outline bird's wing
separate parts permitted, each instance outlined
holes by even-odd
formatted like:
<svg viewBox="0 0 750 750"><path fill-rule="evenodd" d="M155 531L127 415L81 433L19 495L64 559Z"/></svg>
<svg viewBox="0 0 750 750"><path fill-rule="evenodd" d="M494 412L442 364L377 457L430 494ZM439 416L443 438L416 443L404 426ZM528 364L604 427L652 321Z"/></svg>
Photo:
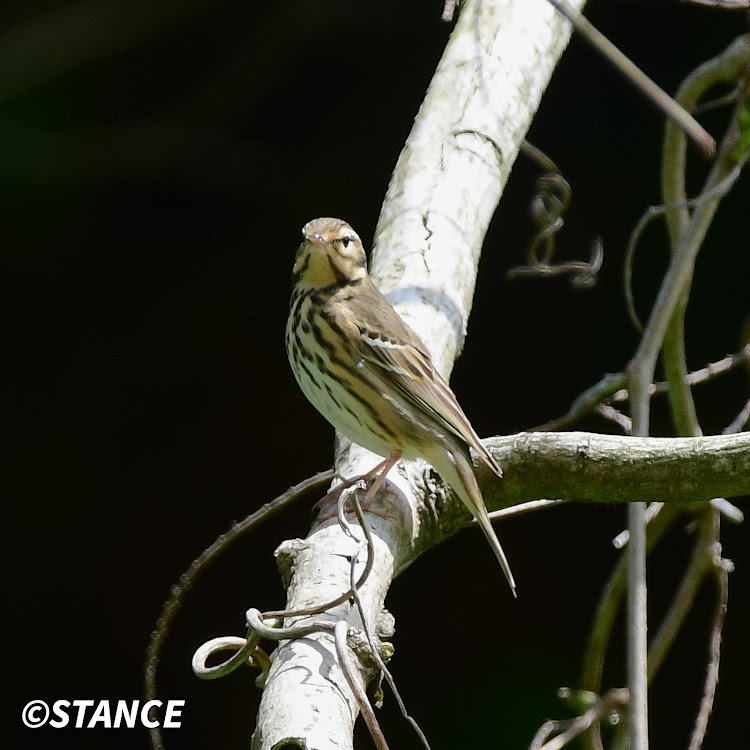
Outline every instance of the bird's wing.
<svg viewBox="0 0 750 750"><path fill-rule="evenodd" d="M392 307L388 301L373 285L366 295L359 294L350 300L351 322L358 328L360 345L358 349L362 363L375 371L387 384L395 389L409 402L440 427L454 434L476 451L497 476L502 476L502 471L494 458L483 445L461 408L455 396L433 365L427 348Z"/></svg>

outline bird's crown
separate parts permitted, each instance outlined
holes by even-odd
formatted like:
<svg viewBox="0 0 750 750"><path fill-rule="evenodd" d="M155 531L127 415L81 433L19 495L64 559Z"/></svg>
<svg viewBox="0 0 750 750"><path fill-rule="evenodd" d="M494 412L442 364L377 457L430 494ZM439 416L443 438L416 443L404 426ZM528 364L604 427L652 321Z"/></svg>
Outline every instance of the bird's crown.
<svg viewBox="0 0 750 750"><path fill-rule="evenodd" d="M302 229L303 239L296 256L294 268L294 276L297 283L314 288L321 288L342 283L353 283L367 276L365 252L360 238L348 223L340 219L324 217L309 221Z"/></svg>

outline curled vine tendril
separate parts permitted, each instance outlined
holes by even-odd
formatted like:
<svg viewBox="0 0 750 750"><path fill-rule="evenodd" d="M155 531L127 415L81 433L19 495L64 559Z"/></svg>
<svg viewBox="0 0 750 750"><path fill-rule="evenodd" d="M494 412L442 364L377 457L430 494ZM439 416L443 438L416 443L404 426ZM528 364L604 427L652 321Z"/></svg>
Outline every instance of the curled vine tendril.
<svg viewBox="0 0 750 750"><path fill-rule="evenodd" d="M592 245L590 259L586 261L554 262L557 234L564 225L564 216L570 204L572 193L571 187L554 162L538 149L525 141L521 149L547 171L536 182L537 192L531 203L531 217L537 227L537 232L529 244L526 255L527 264L509 269L506 276L509 280L526 276L549 276L570 275L570 282L574 289L587 289L595 285L604 259L603 246L600 238L595 239Z"/></svg>

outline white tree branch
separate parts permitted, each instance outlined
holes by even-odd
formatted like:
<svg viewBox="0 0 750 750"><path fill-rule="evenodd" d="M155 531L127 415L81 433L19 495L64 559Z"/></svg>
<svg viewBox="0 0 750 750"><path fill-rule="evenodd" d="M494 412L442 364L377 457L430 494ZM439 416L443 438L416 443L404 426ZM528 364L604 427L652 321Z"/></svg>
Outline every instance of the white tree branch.
<svg viewBox="0 0 750 750"><path fill-rule="evenodd" d="M374 279L431 350L436 365L447 376L463 343L483 239L524 136L570 34L569 25L543 0L466 0L396 168L381 213L371 265ZM358 712L354 698L337 665L332 637L321 635L283 644L276 650L270 675L262 698L253 748L264 750L292 747L319 750L352 748L352 728ZM361 594L372 633L384 619L384 598L394 574L409 563L425 536L420 530L424 506L419 496L448 498L438 476L414 464L391 471L387 518L370 513L376 544L376 565ZM330 599L347 590L353 545L332 519L314 527L307 539L284 543L280 551L284 569L291 571L287 606L295 609ZM380 459L342 441L337 452L337 468L344 477L366 472ZM354 609L347 603L326 617L346 619L354 628L360 624ZM369 671L359 660L359 679L366 683Z"/></svg>
<svg viewBox="0 0 750 750"><path fill-rule="evenodd" d="M552 433L545 432L496 437L484 441L506 472L503 481L478 464L476 472L489 509L511 506L542 497L555 497L582 502L611 503L635 502L646 496L664 502L700 502L719 496L734 497L750 494L750 433L693 438L637 438L576 432ZM320 635L288 643L276 651L272 673L263 697L266 720L258 725L253 747L274 747L265 738L297 737L297 748L326 748L341 740L341 733L348 728L350 734L357 714L334 656L332 635ZM390 489L400 494L372 507L388 509L388 517L369 513L379 565L362 590L366 610L373 613L371 625L377 637L386 638L392 634L392 620L382 608L389 582L423 552L472 522L467 511L428 465L421 463L401 468ZM277 553L288 590L288 606L297 609L330 600L347 589L350 569L349 559L357 546L342 535L334 518L316 526L308 539L284 542ZM356 629L362 625L353 607L346 603L323 617L330 620L343 619ZM396 486L408 478L421 494L421 503L413 510ZM373 666L367 658L360 679L367 679ZM504 591L500 576L497 590Z"/></svg>

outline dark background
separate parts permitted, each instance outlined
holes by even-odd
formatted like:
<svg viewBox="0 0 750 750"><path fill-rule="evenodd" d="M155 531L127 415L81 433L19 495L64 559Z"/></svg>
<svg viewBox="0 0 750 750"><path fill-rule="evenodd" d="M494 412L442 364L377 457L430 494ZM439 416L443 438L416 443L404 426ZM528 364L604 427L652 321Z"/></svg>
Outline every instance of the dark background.
<svg viewBox="0 0 750 750"><path fill-rule="evenodd" d="M3 746L11 748L147 747L144 731L27 730L20 723L20 709L32 698L139 698L144 649L169 587L197 554L230 524L331 461L331 430L303 399L288 368L282 341L292 260L302 224L317 215L345 216L369 243L389 176L449 33L439 0L359 2L300 0L259 5L234 0L72 3L30 0L0 9L0 239L11 310L6 353L10 481L5 529L5 623L10 627L4 658ZM469 337L451 383L481 436L523 430L562 414L576 395L606 372L622 369L639 338L627 322L621 291L622 258L629 231L647 204L657 202L661 117L579 40L574 39L551 83L529 137L559 164L574 189L573 205L558 246L561 259L587 258L593 237L603 236L606 256L598 288L574 293L564 279L505 281L505 270L521 262L532 229L527 210L537 172L520 157L485 243ZM468 531L427 555L395 582L387 603L397 618L395 673L408 706L437 749L475 744L524 748L545 718L568 715L553 695L558 685L575 685L596 599L618 555L608 541L623 527L624 508L588 506L559 508L502 524L499 531L520 586L514 603L480 534ZM161 696L187 699L182 729L167 734L168 748L247 747L259 695L249 669L209 684L194 679L188 663L195 646L215 635L241 632L246 607L278 608L284 599L271 553L282 539L306 534L312 500L307 499L226 553L199 581L179 615L162 663ZM745 15L653 2L592 2L589 16L669 92L691 70L746 30ZM745 223L750 194L746 178L724 202L698 263L688 320L688 363L695 368L735 350L748 303L750 264ZM705 748L735 747L746 734L750 569L747 528L726 526L723 553L735 561L717 701ZM654 748L685 747L701 694L713 593L707 586L654 684L650 703ZM680 526L654 555L650 581L651 628L654 633L689 551L690 538ZM736 372L696 391L704 430L718 433L747 398L747 372ZM635 287L638 310L645 317L667 259L661 229L653 229L637 253ZM387 697L381 720L395 746L419 746ZM620 633L614 644L607 685L623 684ZM654 434L671 433L663 400L654 402ZM465 630L451 632L444 623L447 614L461 613ZM717 136L726 116L720 111L702 119ZM581 428L609 431L609 425L592 419ZM694 153L696 184L703 169Z"/></svg>

